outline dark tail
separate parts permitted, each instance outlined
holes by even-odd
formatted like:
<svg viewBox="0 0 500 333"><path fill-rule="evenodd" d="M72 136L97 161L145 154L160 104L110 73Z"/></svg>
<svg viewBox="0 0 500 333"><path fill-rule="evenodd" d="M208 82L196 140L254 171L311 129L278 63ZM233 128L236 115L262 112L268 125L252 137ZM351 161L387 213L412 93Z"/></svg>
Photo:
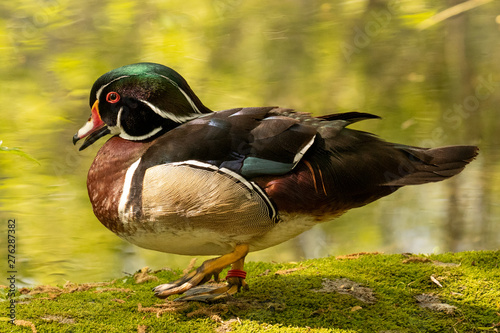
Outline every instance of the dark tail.
<svg viewBox="0 0 500 333"><path fill-rule="evenodd" d="M399 174L387 175L388 182L383 185L389 186L396 186L415 185L444 180L460 173L465 167L470 162L477 156L479 149L475 146L448 146L430 149L406 146L396 146L396 148L408 156L408 162L401 165Z"/></svg>

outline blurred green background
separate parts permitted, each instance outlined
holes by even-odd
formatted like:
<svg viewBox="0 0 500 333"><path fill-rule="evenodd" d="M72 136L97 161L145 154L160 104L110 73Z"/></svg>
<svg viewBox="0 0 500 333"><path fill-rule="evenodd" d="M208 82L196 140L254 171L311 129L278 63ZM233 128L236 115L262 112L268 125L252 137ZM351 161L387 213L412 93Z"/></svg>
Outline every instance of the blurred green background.
<svg viewBox="0 0 500 333"><path fill-rule="evenodd" d="M0 156L0 257L7 257L7 220L16 219L18 286L52 283L101 281L118 277L147 265L153 268L186 266L190 258L143 250L126 243L102 226L93 215L86 191L86 173L103 140L80 153L72 144L72 136L89 117L88 93L94 81L102 74L118 66L143 61L163 63L179 71L206 105L216 111L233 107L277 105L319 115L357 110L382 116L383 120L366 121L354 127L375 133L387 140L421 146L436 146L452 144L478 144L481 150L480 156L461 175L443 183L407 188L366 207L353 210L335 221L323 224L293 240L276 247L249 255L249 260L283 261L364 251L427 253L498 248L500 244L500 147L500 1L414 0L289 0L275 1L253 0L130 1L118 0L13 0L0 3ZM0 277L6 275L8 260L2 259ZM37 160L32 160L8 148L17 148Z"/></svg>

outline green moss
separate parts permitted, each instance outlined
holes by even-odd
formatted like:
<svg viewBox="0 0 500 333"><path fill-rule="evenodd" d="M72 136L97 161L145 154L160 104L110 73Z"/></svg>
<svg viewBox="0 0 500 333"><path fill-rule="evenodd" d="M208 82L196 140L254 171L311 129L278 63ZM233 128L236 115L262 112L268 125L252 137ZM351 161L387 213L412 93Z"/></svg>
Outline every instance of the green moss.
<svg viewBox="0 0 500 333"><path fill-rule="evenodd" d="M20 291L24 294L18 296L17 319L32 323L38 332L196 332L425 332L494 332L500 325L500 251L485 251L442 254L409 258L403 255L361 255L346 259L325 258L305 261L298 263L276 264L249 261L246 267L250 289L225 302L211 304L174 302L155 299L150 289L160 282L152 280L138 284L133 277L125 277L106 284L68 285L57 288L41 287ZM330 290L329 281L354 281L373 290L376 301L368 304L352 296ZM418 305L415 295L433 294L439 297L440 301L456 308L451 313L429 310ZM27 332L29 327L12 325L4 318L0 323L0 331ZM162 271L152 274L165 283L182 275L179 271ZM347 293L360 287L341 286Z"/></svg>

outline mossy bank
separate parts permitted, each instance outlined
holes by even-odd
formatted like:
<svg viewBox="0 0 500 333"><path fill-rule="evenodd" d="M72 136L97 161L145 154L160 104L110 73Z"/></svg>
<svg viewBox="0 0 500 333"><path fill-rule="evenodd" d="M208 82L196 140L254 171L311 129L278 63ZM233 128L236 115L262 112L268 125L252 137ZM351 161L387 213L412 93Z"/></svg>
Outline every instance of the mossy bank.
<svg viewBox="0 0 500 333"><path fill-rule="evenodd" d="M168 300L161 300L154 297L151 290L157 284L178 278L183 272L166 269L155 271L141 270L133 276L125 276L109 282L82 284L67 283L63 286L41 286L17 291L15 307L16 321L10 324L9 311L8 286L2 286L0 332L219 332L493 332L500 332L500 251L485 251L441 254L428 256L404 254L394 255L372 254L360 254L279 264L250 262L246 265L250 289L222 302L210 304L195 302L175 302L172 297Z"/></svg>

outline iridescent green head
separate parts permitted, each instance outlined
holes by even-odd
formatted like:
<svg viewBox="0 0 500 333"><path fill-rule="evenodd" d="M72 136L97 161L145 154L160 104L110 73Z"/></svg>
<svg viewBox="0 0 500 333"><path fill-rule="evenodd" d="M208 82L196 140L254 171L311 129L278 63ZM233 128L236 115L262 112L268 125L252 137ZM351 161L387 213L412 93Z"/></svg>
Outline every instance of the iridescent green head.
<svg viewBox="0 0 500 333"><path fill-rule="evenodd" d="M74 143L83 138L87 137L80 150L84 149L106 134L118 135L124 139L136 141L146 140L211 111L205 107L191 89L183 77L171 68L156 63L137 63L115 69L103 75L94 83L90 95L91 118L75 135L73 139Z"/></svg>

